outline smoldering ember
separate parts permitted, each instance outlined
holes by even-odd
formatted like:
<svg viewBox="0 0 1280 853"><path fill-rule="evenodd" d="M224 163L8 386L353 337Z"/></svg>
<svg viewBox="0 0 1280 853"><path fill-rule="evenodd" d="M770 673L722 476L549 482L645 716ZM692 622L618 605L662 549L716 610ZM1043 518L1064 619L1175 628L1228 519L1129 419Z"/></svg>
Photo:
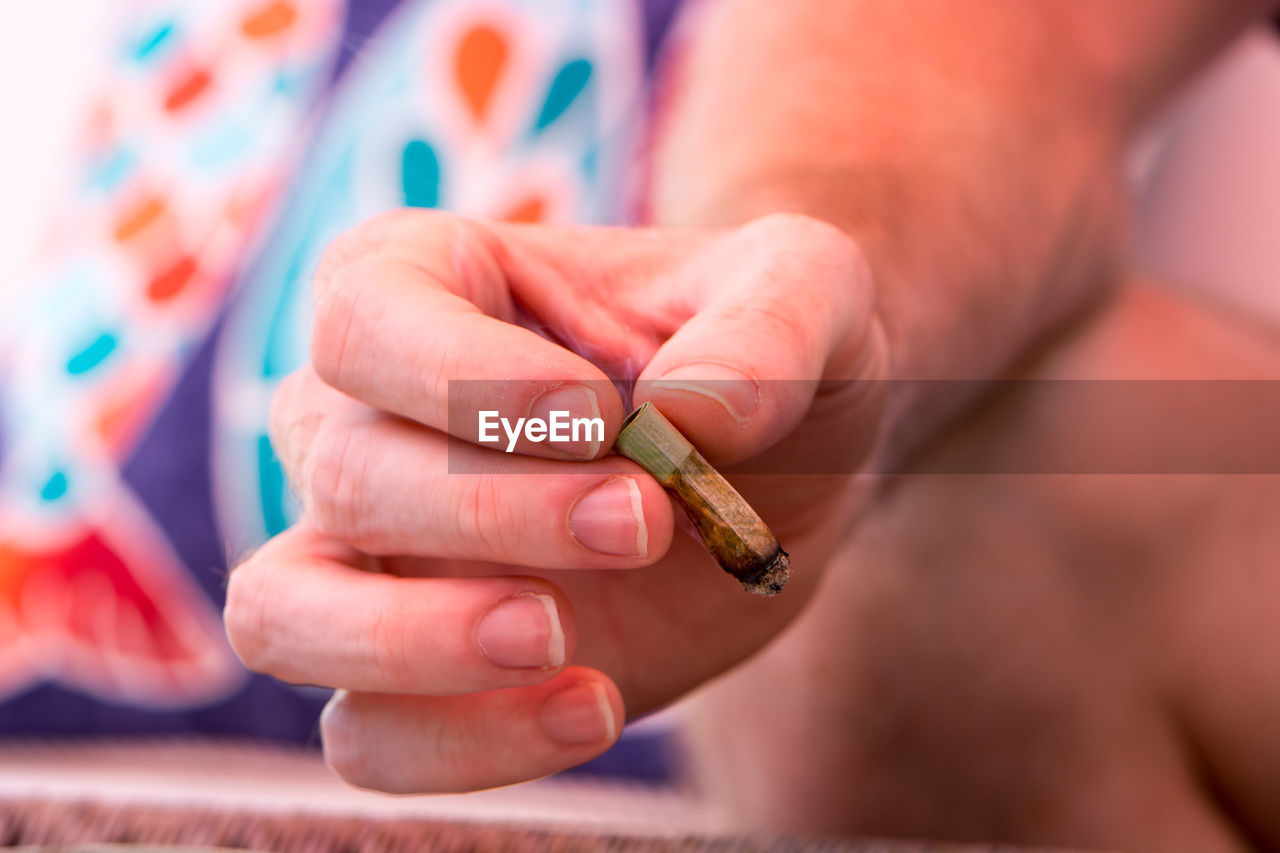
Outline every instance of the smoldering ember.
<svg viewBox="0 0 1280 853"><path fill-rule="evenodd" d="M502 440L497 431L500 425L507 440L506 452L512 453L522 433L529 442L540 443L548 440L553 443L586 441L604 442L604 418L572 418L569 411L550 411L548 419L519 417L513 425L510 419L500 416L499 411L483 410L478 412L478 440L482 443L497 443Z"/></svg>

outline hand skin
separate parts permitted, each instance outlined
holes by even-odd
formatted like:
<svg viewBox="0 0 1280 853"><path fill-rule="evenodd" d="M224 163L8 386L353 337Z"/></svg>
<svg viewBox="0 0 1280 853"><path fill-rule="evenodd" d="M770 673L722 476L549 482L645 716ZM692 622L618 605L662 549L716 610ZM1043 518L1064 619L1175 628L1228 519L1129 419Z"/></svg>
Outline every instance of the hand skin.
<svg viewBox="0 0 1280 853"><path fill-rule="evenodd" d="M339 773L357 785L399 792L470 790L534 778L584 761L613 743L626 713L642 713L671 700L757 651L803 608L859 496L849 476L745 478L738 484L804 569L777 600L749 596L687 535L674 536L673 506L658 484L635 464L607 453L625 411L603 370L642 364L636 402L651 400L717 462L734 463L770 448L775 463L813 471L813 454L848 472L870 451L878 421L875 400L847 381L815 394L818 379L882 378L884 362L872 316L870 279L852 240L828 225L795 215L768 216L736 230L682 233L483 224L433 212L404 211L368 223L331 248L318 276L312 367L286 380L272 410L273 439L307 519L270 543L231 573L225 622L232 645L249 666L284 679L340 688L321 722L326 756ZM516 455L445 438L446 406L458 432L474 429L480 409L522 415L545 393L563 394L590 389L608 432L593 461L569 460L543 443ZM514 636L488 634L479 622L493 607L514 598L524 613L505 622ZM734 413L687 380L720 377L728 365L751 379L718 386ZM582 731L563 737L567 722L549 719L556 691L576 687L580 702L565 713ZM517 303L591 361L518 326ZM448 378L494 378L468 398L448 398ZM578 513L595 489L611 490L612 503L583 519ZM562 397L558 406L587 417L590 405Z"/></svg>
<svg viewBox="0 0 1280 853"><path fill-rule="evenodd" d="M771 830L1010 843L1081 849L1213 852L1280 848L1280 737L1280 674L1274 653L1280 628L1280 530L1272 518L1280 499L1280 476L1273 474L1020 474L901 475L866 515L803 616L759 656L691 700L684 716L702 789L718 796L733 826ZM1135 281L1028 369L1024 376L1043 379L1280 379L1280 334ZM1008 471L1007 460L1069 458L1078 449L1082 413L1068 394L1017 391L986 404L917 462L930 471L958 461L970 470ZM1240 409L1156 413L1133 428L1158 459L1176 462L1192 431L1228 430L1274 470L1275 417L1242 396Z"/></svg>
<svg viewBox="0 0 1280 853"><path fill-rule="evenodd" d="M624 715L655 708L729 668L767 643L804 607L865 495L856 478L741 479L740 484L804 569L778 601L751 600L709 564L699 546L673 533L672 507L654 482L618 458L548 459L544 444L514 458L445 441L449 378L505 380L502 399L466 399L452 409L526 411L537 395L568 383L590 388L611 440L624 413L608 375L689 380L721 378L725 366L749 376L737 416L685 385L642 390L719 463L744 461L770 447L775 466L837 451L833 469L903 457L954 418L968 399L813 397L819 379L999 375L1016 356L1103 291L1119 240L1116 153L1127 130L1152 102L1256 12L1252 5L1173 0L1140 4L1056 3L1043 19L1018 2L759 3L727 2L690 45L653 165L655 222L721 228L668 231L502 227L419 211L394 214L361 227L330 249L318 279L312 366L285 383L273 408L273 438L308 517L232 573L225 619L232 644L250 666L286 679L340 688L321 723L328 760L353 783L395 791L467 790L531 778L586 760L612 743ZM612 511L570 518L577 501L612 481ZM514 598L497 634L477 626L492 606ZM754 97L768 90L815 92L814 100ZM1120 62L1113 31L1138 55ZM520 327L547 329L573 352ZM762 216L786 208L815 216ZM644 537L630 519L642 507Z"/></svg>

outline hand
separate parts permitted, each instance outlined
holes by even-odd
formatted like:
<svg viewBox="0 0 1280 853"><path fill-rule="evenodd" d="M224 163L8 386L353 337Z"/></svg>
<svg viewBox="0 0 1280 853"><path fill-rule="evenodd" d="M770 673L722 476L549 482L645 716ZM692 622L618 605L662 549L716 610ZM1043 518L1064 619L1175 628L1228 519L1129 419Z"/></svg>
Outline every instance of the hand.
<svg viewBox="0 0 1280 853"><path fill-rule="evenodd" d="M887 362L869 273L856 245L839 230L805 217L774 214L732 230L709 232L533 227L480 223L434 212L404 211L372 221L336 242L317 273L312 363L284 383L272 409L272 435L306 518L253 555L230 578L226 620L231 643L248 665L286 680L339 688L321 720L326 756L338 772L357 785L399 792L468 790L535 778L587 760L612 744L625 717L660 706L744 659L775 636L802 609L858 502L858 479L848 476L872 450L879 424L878 384L818 381L880 378ZM767 450L771 470L811 470L817 457L835 476L748 476L738 484L792 555L793 579L781 597L764 601L746 594L689 536L675 536L672 504L657 483L631 462L607 453L625 413L613 377L638 377L635 404L650 399L716 464L741 463ZM474 444L481 409L517 416L554 410L605 419L605 441L565 448L523 442L513 455Z"/></svg>

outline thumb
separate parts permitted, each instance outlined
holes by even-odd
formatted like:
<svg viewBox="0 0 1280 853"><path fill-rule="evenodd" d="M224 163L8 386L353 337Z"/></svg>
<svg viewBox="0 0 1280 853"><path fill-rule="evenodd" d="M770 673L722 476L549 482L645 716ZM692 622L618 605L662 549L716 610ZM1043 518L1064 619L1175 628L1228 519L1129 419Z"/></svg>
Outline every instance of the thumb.
<svg viewBox="0 0 1280 853"><path fill-rule="evenodd" d="M753 457L782 439L804 420L821 379L855 379L870 361L862 355L872 339L874 297L869 270L859 248L847 235L830 225L796 214L776 214L756 220L724 236L685 272L696 280L690 282L690 291L705 295L692 316L660 347L637 379L634 403L652 402L715 463L727 464Z"/></svg>

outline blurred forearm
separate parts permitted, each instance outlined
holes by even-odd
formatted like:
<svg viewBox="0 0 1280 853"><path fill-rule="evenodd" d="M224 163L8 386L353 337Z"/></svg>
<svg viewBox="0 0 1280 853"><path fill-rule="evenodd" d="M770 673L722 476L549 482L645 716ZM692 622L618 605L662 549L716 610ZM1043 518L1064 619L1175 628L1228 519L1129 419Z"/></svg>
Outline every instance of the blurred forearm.
<svg viewBox="0 0 1280 853"><path fill-rule="evenodd" d="M1107 286L1122 255L1123 231L1120 155L1130 134L1165 96L1271 5L1257 0L1038 0L720 0L706 7L672 70L656 149L651 200L654 219L663 224L728 224L778 209L807 213L832 222L856 238L871 261L895 378L984 378L1004 371L1018 355ZM903 395L892 401L888 428L896 455L925 439L966 400Z"/></svg>

